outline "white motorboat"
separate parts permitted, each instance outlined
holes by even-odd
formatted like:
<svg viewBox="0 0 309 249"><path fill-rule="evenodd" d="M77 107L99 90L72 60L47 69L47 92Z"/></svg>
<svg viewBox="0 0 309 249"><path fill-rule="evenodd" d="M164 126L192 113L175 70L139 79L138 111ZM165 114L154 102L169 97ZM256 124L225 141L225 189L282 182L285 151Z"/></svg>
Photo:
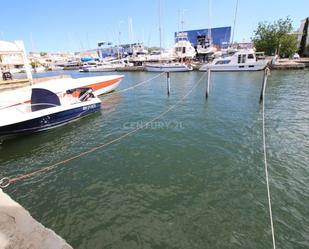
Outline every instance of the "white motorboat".
<svg viewBox="0 0 309 249"><path fill-rule="evenodd" d="M254 71L263 70L267 65L269 61L267 60L257 60L255 52L253 49L246 49L242 50L239 50L233 54L231 55L216 58L211 62L203 65L199 70L202 71L206 71L209 69L212 71Z"/></svg>
<svg viewBox="0 0 309 249"><path fill-rule="evenodd" d="M196 53L195 49L190 42L188 38L188 34L185 32L178 32L176 38L176 42L174 46L174 52L177 58L182 59L192 59L195 57Z"/></svg>
<svg viewBox="0 0 309 249"><path fill-rule="evenodd" d="M0 110L6 108L24 103L30 103L32 88L44 88L54 92L57 94L63 93L69 84L73 90L73 88L81 88L85 87L90 88L95 92L92 93L96 96L110 92L116 89L124 77L123 75L107 75L103 76L87 77L75 78L77 79L68 78L54 79L39 83L32 86L29 86L13 90L5 91L0 93Z"/></svg>
<svg viewBox="0 0 309 249"><path fill-rule="evenodd" d="M183 72L192 71L193 69L193 68L190 64L180 63L175 63L171 62L173 63L146 63L145 65L145 69L146 71L155 72Z"/></svg>
<svg viewBox="0 0 309 249"><path fill-rule="evenodd" d="M106 62L96 63L95 65L88 67L82 68L81 72L105 72L116 71L117 68L121 68L131 66L134 64L129 63L126 61L122 59L123 60L114 60Z"/></svg>
<svg viewBox="0 0 309 249"><path fill-rule="evenodd" d="M175 54L173 50L174 49L166 50L161 49L161 50L156 51L152 51L150 54L146 56L146 61L149 62L159 62L157 61L165 62L172 61L177 59Z"/></svg>
<svg viewBox="0 0 309 249"><path fill-rule="evenodd" d="M92 94L92 90L89 88L83 88L68 90L59 94L44 88L32 88L31 99L31 103L26 103L1 110L0 113L4 118L0 120L0 139L2 140L8 137L31 133L46 130L60 126L93 113L100 109L101 101ZM67 87L71 87L70 83Z"/></svg>
<svg viewBox="0 0 309 249"><path fill-rule="evenodd" d="M212 45L211 45L207 47L208 46L197 45L197 53L203 55L211 55L217 52L217 48Z"/></svg>
<svg viewBox="0 0 309 249"><path fill-rule="evenodd" d="M83 72L109 72L116 71L116 67L117 68L115 65L107 64L97 64L96 66L90 67L83 70Z"/></svg>
<svg viewBox="0 0 309 249"><path fill-rule="evenodd" d="M84 62L79 69L79 72L86 72L84 71L90 68L95 67L100 63L96 61L87 61L89 62Z"/></svg>

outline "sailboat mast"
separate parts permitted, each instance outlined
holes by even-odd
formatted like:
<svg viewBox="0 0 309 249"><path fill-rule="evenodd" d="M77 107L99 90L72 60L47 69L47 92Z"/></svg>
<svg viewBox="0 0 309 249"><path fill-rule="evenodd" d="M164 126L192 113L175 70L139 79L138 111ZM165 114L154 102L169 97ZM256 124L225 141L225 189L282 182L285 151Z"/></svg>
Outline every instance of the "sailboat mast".
<svg viewBox="0 0 309 249"><path fill-rule="evenodd" d="M159 32L160 46L160 53L161 55L162 47L162 34L161 19L161 0L159 0Z"/></svg>
<svg viewBox="0 0 309 249"><path fill-rule="evenodd" d="M212 37L211 32L211 0L208 0L208 39L211 40L211 35Z"/></svg>
<svg viewBox="0 0 309 249"><path fill-rule="evenodd" d="M233 44L234 40L234 36L236 23L236 20L238 8L238 0L236 0L235 14L234 19L233 29L232 36L232 40L231 44Z"/></svg>

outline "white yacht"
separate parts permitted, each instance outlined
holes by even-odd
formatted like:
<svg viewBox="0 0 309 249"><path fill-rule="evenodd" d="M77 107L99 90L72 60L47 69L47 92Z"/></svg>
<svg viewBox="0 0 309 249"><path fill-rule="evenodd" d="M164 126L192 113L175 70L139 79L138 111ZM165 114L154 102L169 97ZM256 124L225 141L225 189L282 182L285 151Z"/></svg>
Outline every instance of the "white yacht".
<svg viewBox="0 0 309 249"><path fill-rule="evenodd" d="M141 62L141 63L146 61L147 59L148 51L145 49L143 44L141 43L135 43L130 50L131 50L129 54L130 55L129 60L136 63L137 62Z"/></svg>
<svg viewBox="0 0 309 249"><path fill-rule="evenodd" d="M203 55L213 55L216 51L217 53L217 49L212 43L212 42L211 38L207 38L204 36L205 37L200 37L200 39L198 39L197 52L198 54Z"/></svg>
<svg viewBox="0 0 309 249"><path fill-rule="evenodd" d="M196 53L195 49L190 42L188 38L188 34L185 32L178 32L176 38L176 42L174 46L174 52L178 59L192 59L195 57Z"/></svg>
<svg viewBox="0 0 309 249"><path fill-rule="evenodd" d="M97 66L99 62L95 61L87 61L89 62L84 62L79 69L79 72L85 72L87 69L92 68Z"/></svg>
<svg viewBox="0 0 309 249"><path fill-rule="evenodd" d="M233 54L216 58L211 62L203 65L199 70L202 71L207 71L209 67L211 71L254 71L263 70L267 65L269 61L264 59L265 60L257 60L255 52L253 49L245 49L243 50L239 50Z"/></svg>
<svg viewBox="0 0 309 249"><path fill-rule="evenodd" d="M145 65L145 69L146 71L155 72L183 72L192 71L193 69L193 67L189 64L174 62L170 62L172 63L146 63Z"/></svg>
<svg viewBox="0 0 309 249"><path fill-rule="evenodd" d="M81 72L105 72L116 71L117 68L121 68L130 66L134 66L133 65L132 63L128 63L127 61L122 59L123 60L114 60L106 62L96 63L96 65L89 67L87 67L83 68Z"/></svg>

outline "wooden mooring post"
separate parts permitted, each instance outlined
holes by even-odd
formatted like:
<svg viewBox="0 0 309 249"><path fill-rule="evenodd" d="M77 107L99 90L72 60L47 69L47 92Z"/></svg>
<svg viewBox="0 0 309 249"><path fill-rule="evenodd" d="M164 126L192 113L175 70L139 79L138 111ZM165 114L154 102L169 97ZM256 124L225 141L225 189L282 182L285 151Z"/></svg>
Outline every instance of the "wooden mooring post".
<svg viewBox="0 0 309 249"><path fill-rule="evenodd" d="M167 72L167 94L169 97L170 93L170 72Z"/></svg>
<svg viewBox="0 0 309 249"><path fill-rule="evenodd" d="M260 96L260 104L263 101L265 93L265 91L267 83L268 77L270 74L270 70L267 66L264 71L264 74L262 86Z"/></svg>
<svg viewBox="0 0 309 249"><path fill-rule="evenodd" d="M210 83L211 71L209 67L207 70L207 83L205 96L207 100L208 98L208 97L210 89Z"/></svg>

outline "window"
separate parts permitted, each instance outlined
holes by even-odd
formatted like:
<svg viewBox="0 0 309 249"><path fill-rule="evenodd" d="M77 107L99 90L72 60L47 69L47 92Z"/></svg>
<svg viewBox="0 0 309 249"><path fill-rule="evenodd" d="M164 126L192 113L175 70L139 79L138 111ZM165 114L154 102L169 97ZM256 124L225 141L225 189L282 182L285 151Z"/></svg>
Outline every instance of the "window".
<svg viewBox="0 0 309 249"><path fill-rule="evenodd" d="M249 65L249 68L253 68L255 66L253 65Z"/></svg>
<svg viewBox="0 0 309 249"><path fill-rule="evenodd" d="M239 54L238 57L238 64L243 63L247 62L246 61L246 56L247 58L246 54Z"/></svg>
<svg viewBox="0 0 309 249"><path fill-rule="evenodd" d="M254 55L252 54L248 54L248 57L246 58L250 59L254 59Z"/></svg>
<svg viewBox="0 0 309 249"><path fill-rule="evenodd" d="M216 65L221 64L229 64L230 62L230 60L222 60L218 61L215 63Z"/></svg>

